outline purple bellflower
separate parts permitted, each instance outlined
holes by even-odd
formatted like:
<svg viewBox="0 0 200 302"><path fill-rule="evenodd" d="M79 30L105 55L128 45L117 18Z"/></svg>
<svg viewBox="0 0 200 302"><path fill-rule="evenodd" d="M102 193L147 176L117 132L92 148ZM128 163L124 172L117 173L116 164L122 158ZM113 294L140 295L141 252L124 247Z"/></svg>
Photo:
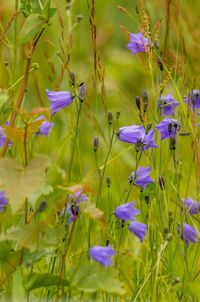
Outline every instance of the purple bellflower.
<svg viewBox="0 0 200 302"><path fill-rule="evenodd" d="M46 88L46 93L48 98L49 98L51 104L50 107L51 110L53 115L54 115L59 111L64 108L70 105L73 100L74 96L71 95L70 92L66 91L50 91L47 89Z"/></svg>
<svg viewBox="0 0 200 302"><path fill-rule="evenodd" d="M170 115L174 116L175 110L176 108L179 104L174 98L171 94L167 94L169 95L161 96L158 102L158 108L161 116L162 115L166 116Z"/></svg>
<svg viewBox="0 0 200 302"><path fill-rule="evenodd" d="M146 150L150 148L156 148L157 146L154 141L154 137L155 129L152 130L148 133L147 134L143 126L131 125L133 126L129 126L121 127L118 132L118 139L124 142L130 143L135 145L136 146L136 150L140 151Z"/></svg>
<svg viewBox="0 0 200 302"><path fill-rule="evenodd" d="M179 121L178 120L170 119L169 117L165 117L164 120L159 123L156 127L159 131L161 135L161 140L168 138L174 138L176 135L178 131L180 131L181 126Z"/></svg>
<svg viewBox="0 0 200 302"><path fill-rule="evenodd" d="M199 210L200 203L198 201L194 200L190 197L189 197L185 199L182 198L181 200L184 206L184 207L191 215L198 214Z"/></svg>
<svg viewBox="0 0 200 302"><path fill-rule="evenodd" d="M141 212L139 210L133 207L134 205L134 200L133 202L127 203L123 205L118 206L115 210L115 214L117 218L122 220L125 221L130 220L134 220L136 215L137 215Z"/></svg>
<svg viewBox="0 0 200 302"><path fill-rule="evenodd" d="M44 120L38 131L38 132L35 134L39 136L43 135L48 136L52 128L54 127L54 123L45 120L45 122ZM45 116L41 116L36 119L34 120L38 120L45 119Z"/></svg>
<svg viewBox="0 0 200 302"><path fill-rule="evenodd" d="M132 221L129 225L129 229L131 233L132 233L139 238L141 242L143 241L145 236L147 232L147 225L136 221Z"/></svg>
<svg viewBox="0 0 200 302"><path fill-rule="evenodd" d="M151 177L149 176L150 174L151 169L150 167L144 168L146 167L138 167L137 171L136 172L132 172L130 176L129 177L129 181L134 183L136 185L142 188L142 192L148 184L153 183L153 181Z"/></svg>
<svg viewBox="0 0 200 302"><path fill-rule="evenodd" d="M187 103L190 108L194 110L197 109L199 109L200 107L200 90L194 89L196 90L192 90L189 94L188 97L184 97L183 99L185 103Z"/></svg>
<svg viewBox="0 0 200 302"><path fill-rule="evenodd" d="M128 49L135 55L140 52L145 52L146 50L149 46L149 42L147 38L142 36L144 35L140 32L135 34L130 34L130 42L127 46Z"/></svg>
<svg viewBox="0 0 200 302"><path fill-rule="evenodd" d="M178 227L178 231L180 235L180 237L185 243L188 248L190 242L196 243L197 241L197 232L195 228L188 224L184 223L183 222L182 230L180 226Z"/></svg>
<svg viewBox="0 0 200 302"><path fill-rule="evenodd" d="M5 196L5 192L3 191L1 191L0 194L0 212L3 212L4 208L7 206L8 202Z"/></svg>
<svg viewBox="0 0 200 302"><path fill-rule="evenodd" d="M94 246L90 249L89 253L90 257L97 262L98 262L106 268L107 267L112 265L111 257L116 254L116 253L111 246L104 247L100 246Z"/></svg>

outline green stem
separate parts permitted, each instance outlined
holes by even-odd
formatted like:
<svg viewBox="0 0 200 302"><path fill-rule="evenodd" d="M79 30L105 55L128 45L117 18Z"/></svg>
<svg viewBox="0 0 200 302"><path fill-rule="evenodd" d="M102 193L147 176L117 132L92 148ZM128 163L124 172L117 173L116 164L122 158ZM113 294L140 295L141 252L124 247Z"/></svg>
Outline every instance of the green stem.
<svg viewBox="0 0 200 302"><path fill-rule="evenodd" d="M71 178L71 173L74 157L76 145L76 143L78 135L79 125L80 119L80 115L82 107L82 102L80 102L80 105L78 109L77 119L76 122L75 135L73 144L71 157L69 165L68 179L68 183L70 182Z"/></svg>

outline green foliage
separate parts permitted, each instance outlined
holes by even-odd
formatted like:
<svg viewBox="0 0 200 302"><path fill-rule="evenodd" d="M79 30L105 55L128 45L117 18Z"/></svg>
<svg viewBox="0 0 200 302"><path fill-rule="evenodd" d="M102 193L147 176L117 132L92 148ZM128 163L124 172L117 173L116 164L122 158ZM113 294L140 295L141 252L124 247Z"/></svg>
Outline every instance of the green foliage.
<svg viewBox="0 0 200 302"><path fill-rule="evenodd" d="M25 277L25 288L27 291L31 291L35 289L41 288L41 287L45 288L51 286L57 286L59 281L59 277L51 274L45 273L40 274L38 273L32 273ZM61 279L61 282L60 282L62 286L69 286L69 281L65 279Z"/></svg>
<svg viewBox="0 0 200 302"><path fill-rule="evenodd" d="M92 263L84 263L79 266L72 274L71 280L70 283L70 287L74 289L78 289L80 291L91 293L93 292L100 291L122 295L124 295L125 291L123 287L123 283L119 280L117 276L117 272L113 270L106 270L99 266L99 265Z"/></svg>
<svg viewBox="0 0 200 302"><path fill-rule="evenodd" d="M27 17L19 34L19 43L23 44L31 40L37 36L42 29L46 22L46 19L42 16L38 14L32 14Z"/></svg>
<svg viewBox="0 0 200 302"><path fill-rule="evenodd" d="M193 282L188 282L184 287L184 293L187 295L192 296L192 297L197 299L198 302L200 298L200 280L196 279L198 280L191 281Z"/></svg>

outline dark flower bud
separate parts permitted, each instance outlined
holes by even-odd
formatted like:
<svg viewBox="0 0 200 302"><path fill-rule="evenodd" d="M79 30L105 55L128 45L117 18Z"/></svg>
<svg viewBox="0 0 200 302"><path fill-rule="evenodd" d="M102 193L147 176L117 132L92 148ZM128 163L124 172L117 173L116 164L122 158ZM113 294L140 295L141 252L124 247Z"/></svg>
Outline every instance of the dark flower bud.
<svg viewBox="0 0 200 302"><path fill-rule="evenodd" d="M148 123L147 127L146 128L146 134L149 132L152 127L152 123Z"/></svg>
<svg viewBox="0 0 200 302"><path fill-rule="evenodd" d="M40 204L38 210L38 212L42 212L46 209L47 205L47 203L44 199Z"/></svg>
<svg viewBox="0 0 200 302"><path fill-rule="evenodd" d="M171 133L172 132L172 128L173 126L170 122L168 125L168 132Z"/></svg>
<svg viewBox="0 0 200 302"><path fill-rule="evenodd" d="M79 97L82 102L84 101L86 92L86 88L83 82L80 86L80 90Z"/></svg>
<svg viewBox="0 0 200 302"><path fill-rule="evenodd" d="M106 183L108 188L110 188L111 184L111 180L109 176L107 176L106 179Z"/></svg>
<svg viewBox="0 0 200 302"><path fill-rule="evenodd" d="M166 237L166 235L167 235L169 230L167 229L169 228L165 227L163 233L164 233L164 237Z"/></svg>
<svg viewBox="0 0 200 302"><path fill-rule="evenodd" d="M113 117L112 112L108 112L107 119L108 117L108 124L111 125L112 125L113 119Z"/></svg>
<svg viewBox="0 0 200 302"><path fill-rule="evenodd" d="M99 145L99 141L98 137L95 137L93 143L93 149L95 153L98 149Z"/></svg>
<svg viewBox="0 0 200 302"><path fill-rule="evenodd" d="M173 220L172 213L171 210L168 214L168 223L170 229L170 225L171 227Z"/></svg>
<svg viewBox="0 0 200 302"><path fill-rule="evenodd" d="M173 285L180 283L180 277L175 277L172 282Z"/></svg>
<svg viewBox="0 0 200 302"><path fill-rule="evenodd" d="M159 178L159 183L161 190L164 190L165 188L165 182L163 177L161 175Z"/></svg>
<svg viewBox="0 0 200 302"><path fill-rule="evenodd" d="M141 110L141 104L140 97L138 96L136 96L135 103L136 101L136 105L139 111Z"/></svg>
<svg viewBox="0 0 200 302"><path fill-rule="evenodd" d="M108 246L109 246L110 242L111 241L107 239L105 245Z"/></svg>
<svg viewBox="0 0 200 302"><path fill-rule="evenodd" d="M171 137L170 140L170 148L171 150L175 150L176 148L176 138L175 137Z"/></svg>
<svg viewBox="0 0 200 302"><path fill-rule="evenodd" d="M73 86L75 85L75 74L72 72L70 72L70 78L72 87Z"/></svg>
<svg viewBox="0 0 200 302"><path fill-rule="evenodd" d="M124 228L126 220L125 222L125 220L121 220L121 228Z"/></svg>
<svg viewBox="0 0 200 302"><path fill-rule="evenodd" d="M150 199L149 195L145 195L145 201L148 206Z"/></svg>
<svg viewBox="0 0 200 302"><path fill-rule="evenodd" d="M120 116L120 112L116 112L116 119L118 120Z"/></svg>
<svg viewBox="0 0 200 302"><path fill-rule="evenodd" d="M146 112L148 107L148 98L146 90L145 92L144 90L142 94L143 106L143 111Z"/></svg>
<svg viewBox="0 0 200 302"><path fill-rule="evenodd" d="M80 22L82 19L82 15L80 14L79 13L76 17L77 22Z"/></svg>

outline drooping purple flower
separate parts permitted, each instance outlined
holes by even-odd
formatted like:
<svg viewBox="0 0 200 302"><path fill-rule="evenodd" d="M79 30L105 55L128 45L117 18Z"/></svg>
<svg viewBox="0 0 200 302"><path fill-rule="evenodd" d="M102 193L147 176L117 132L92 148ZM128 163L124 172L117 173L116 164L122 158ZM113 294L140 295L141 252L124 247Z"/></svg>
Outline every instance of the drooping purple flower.
<svg viewBox="0 0 200 302"><path fill-rule="evenodd" d="M190 241L191 242L196 243L197 241L197 232L195 228L188 224L184 223L183 222L182 229L179 225L178 229L179 235L180 233L180 238L185 242L186 246L189 246Z"/></svg>
<svg viewBox="0 0 200 302"><path fill-rule="evenodd" d="M117 218L123 220L123 221L130 220L134 220L136 215L137 215L141 212L138 209L134 208L134 202L129 202L131 203L127 203L123 205L118 206L115 210L115 214Z"/></svg>
<svg viewBox="0 0 200 302"><path fill-rule="evenodd" d="M143 241L145 236L147 232L147 225L136 221L134 221L129 224L129 228L130 232L137 236L140 240L141 242Z"/></svg>
<svg viewBox="0 0 200 302"><path fill-rule="evenodd" d="M134 34L131 33L130 36L130 42L127 46L128 49L135 55L140 52L145 52L146 50L149 46L149 42L147 38L143 36L141 32Z"/></svg>
<svg viewBox="0 0 200 302"><path fill-rule="evenodd" d="M200 108L200 90L195 89L193 90L189 93L188 97L184 97L183 99L185 103L187 103L190 108L194 110Z"/></svg>
<svg viewBox="0 0 200 302"><path fill-rule="evenodd" d="M0 193L0 212L2 212L6 206L7 206L8 202L5 196L5 192L3 191L2 191Z"/></svg>
<svg viewBox="0 0 200 302"><path fill-rule="evenodd" d="M181 126L179 121L178 120L170 119L169 117L165 117L164 120L159 123L156 127L159 131L161 135L161 140L168 138L174 138L176 135L178 131L180 131Z"/></svg>
<svg viewBox="0 0 200 302"><path fill-rule="evenodd" d="M171 94L167 94L169 95L161 96L158 102L158 107L160 114L166 116L170 115L174 116L175 110L176 108L179 104L174 98Z"/></svg>
<svg viewBox="0 0 200 302"><path fill-rule="evenodd" d="M118 135L118 139L124 142L130 143L136 145L137 150L142 150L140 151L146 150L150 148L156 148L157 146L154 141L154 137L155 129L154 129L147 133L146 132L143 126L132 125L130 126L121 127L117 134Z"/></svg>
<svg viewBox="0 0 200 302"><path fill-rule="evenodd" d="M149 176L150 174L151 169L150 167L144 168L146 167L138 167L137 171L136 172L132 172L130 176L129 177L130 182L132 182L136 185L142 188L142 192L148 184L153 183L153 179Z"/></svg>
<svg viewBox="0 0 200 302"><path fill-rule="evenodd" d="M49 121L44 120L37 133L35 134L39 136L43 135L48 136L52 128L54 127L54 123L53 123ZM34 120L38 120L45 119L45 116L41 116L36 119Z"/></svg>
<svg viewBox="0 0 200 302"><path fill-rule="evenodd" d="M81 192L83 191L78 191L73 194L69 194L68 197L68 201L66 207L66 208L61 211L61 215L64 215L65 213L70 216L67 217L67 223L70 223L74 221L74 219L78 218L79 214L79 204L84 201L88 201L88 196L84 193Z"/></svg>
<svg viewBox="0 0 200 302"><path fill-rule="evenodd" d="M57 114L55 113L66 107L70 105L70 104L73 100L74 96L71 95L70 92L66 91L50 91L47 89L46 88L46 93L48 98L49 98L51 104L50 107L51 110L53 115Z"/></svg>
<svg viewBox="0 0 200 302"><path fill-rule="evenodd" d="M199 209L200 205L198 201L195 200L190 197L189 197L185 199L183 198L182 197L181 201L184 205L184 206L189 213L193 215L194 214L198 214Z"/></svg>
<svg viewBox="0 0 200 302"><path fill-rule="evenodd" d="M94 246L90 249L89 253L90 257L97 262L98 262L106 268L107 267L112 265L111 257L116 254L116 253L111 246L104 247L100 246Z"/></svg>

